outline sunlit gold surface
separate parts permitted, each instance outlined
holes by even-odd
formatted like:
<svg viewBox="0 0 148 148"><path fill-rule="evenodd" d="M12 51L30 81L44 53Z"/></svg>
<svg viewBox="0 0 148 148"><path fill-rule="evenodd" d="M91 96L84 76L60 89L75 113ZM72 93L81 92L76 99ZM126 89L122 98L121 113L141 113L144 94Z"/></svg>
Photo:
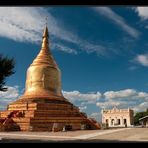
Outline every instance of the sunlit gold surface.
<svg viewBox="0 0 148 148"><path fill-rule="evenodd" d="M71 125L73 130L80 130L82 123L92 127L92 129L98 129L99 127L83 113L80 112L78 107L75 106L71 103L65 98L63 96L61 92L61 80L60 71L56 63L53 58L49 49L48 38L48 28L46 27L43 34L43 39L41 49L39 53L30 66L27 71L26 84L25 92L23 96L22 96L17 100L9 104L6 111L0 111L0 119L3 118L7 119L8 116L14 112L19 111L19 115L15 113L15 115L11 117L14 123L19 126L21 131L52 131L55 123L58 125L58 130L61 132L66 125ZM10 130L14 130L14 127L13 128Z"/></svg>
<svg viewBox="0 0 148 148"><path fill-rule="evenodd" d="M54 59L53 58L49 49L48 36L48 30L47 25L43 33L43 37L41 49L39 53L30 66L27 71L26 84L25 92L23 96L23 98L31 98L35 96L41 97L40 96L44 97L59 96L61 97L62 96L61 89L61 74L59 69Z"/></svg>

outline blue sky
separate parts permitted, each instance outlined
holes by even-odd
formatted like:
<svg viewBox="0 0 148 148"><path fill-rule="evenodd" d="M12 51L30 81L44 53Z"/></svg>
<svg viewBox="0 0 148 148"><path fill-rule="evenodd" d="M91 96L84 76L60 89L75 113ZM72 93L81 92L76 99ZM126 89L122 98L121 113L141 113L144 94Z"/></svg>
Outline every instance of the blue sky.
<svg viewBox="0 0 148 148"><path fill-rule="evenodd" d="M45 19L48 15L48 25L50 36L50 45L52 53L62 73L62 91L65 97L79 107L81 111L86 112L90 116L95 118L100 121L101 119L101 108L109 109L116 105L119 108L132 108L135 112L140 111L144 111L148 106L148 94L147 90L148 86L148 50L148 45L147 41L148 37L148 7L131 7L123 6L101 7L77 6L67 6L49 7L0 7L0 53L15 58L16 61L15 74L6 79L6 84L9 88L7 92L0 92L0 108L4 110L7 104L17 99L24 92L26 75L26 71L29 66L37 55L41 47L42 33L45 26Z"/></svg>

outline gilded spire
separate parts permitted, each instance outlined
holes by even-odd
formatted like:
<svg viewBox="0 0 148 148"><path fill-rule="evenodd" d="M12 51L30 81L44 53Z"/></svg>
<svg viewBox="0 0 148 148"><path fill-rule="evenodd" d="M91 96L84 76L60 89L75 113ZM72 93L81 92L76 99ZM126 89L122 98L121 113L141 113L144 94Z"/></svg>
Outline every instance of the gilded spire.
<svg viewBox="0 0 148 148"><path fill-rule="evenodd" d="M39 53L35 59L34 60L32 64L31 64L32 66L38 64L36 65L41 64L46 64L52 67L58 68L57 67L57 65L51 53L49 46L48 38L49 36L47 24L46 22L45 30L44 28L42 39L42 42L41 49Z"/></svg>
<svg viewBox="0 0 148 148"><path fill-rule="evenodd" d="M47 23L43 33L42 46L43 49L48 49L48 44L49 46L48 39L49 37Z"/></svg>

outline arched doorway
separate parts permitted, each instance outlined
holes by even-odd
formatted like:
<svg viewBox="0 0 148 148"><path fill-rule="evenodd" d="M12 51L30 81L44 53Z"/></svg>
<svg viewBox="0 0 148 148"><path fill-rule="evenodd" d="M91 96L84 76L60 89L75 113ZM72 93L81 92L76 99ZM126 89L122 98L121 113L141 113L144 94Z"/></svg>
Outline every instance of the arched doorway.
<svg viewBox="0 0 148 148"><path fill-rule="evenodd" d="M117 125L120 125L121 124L120 119L117 119Z"/></svg>
<svg viewBox="0 0 148 148"><path fill-rule="evenodd" d="M114 119L111 119L111 125L114 125Z"/></svg>
<svg viewBox="0 0 148 148"><path fill-rule="evenodd" d="M125 118L124 121L124 125L127 124L127 120Z"/></svg>

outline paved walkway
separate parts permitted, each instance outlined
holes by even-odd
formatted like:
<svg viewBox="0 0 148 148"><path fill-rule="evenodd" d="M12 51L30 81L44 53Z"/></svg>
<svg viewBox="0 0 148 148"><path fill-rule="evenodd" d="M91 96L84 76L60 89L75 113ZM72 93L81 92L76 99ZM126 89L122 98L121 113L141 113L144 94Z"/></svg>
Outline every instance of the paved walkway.
<svg viewBox="0 0 148 148"><path fill-rule="evenodd" d="M43 132L39 133L35 132L0 132L0 136L3 137L9 137L30 138L28 139L32 138L43 139L45 138L52 139L50 138L54 139L52 138L59 139L87 139L101 135L104 135L109 133L113 133L118 131L122 131L126 129L113 129L115 130L111 129L113 130L94 130L87 132L89 131L77 131L61 132L54 133L52 132Z"/></svg>
<svg viewBox="0 0 148 148"><path fill-rule="evenodd" d="M4 139L18 139L15 141L22 140L32 140L48 142L52 142L57 141L55 142L66 141L72 141L78 142L76 141L87 142L92 142L109 141L116 142L116 141L120 142L121 141L144 141L148 142L148 128L122 128L118 129L100 130L83 130L77 131L59 132L18 132L0 132L0 137L2 138L1 143L3 140Z"/></svg>
<svg viewBox="0 0 148 148"><path fill-rule="evenodd" d="M99 131L94 133L83 135L77 136L73 138L80 139L87 139L98 136L105 135L111 133L117 132L118 131L122 131L126 129L124 128L122 129L109 130L105 130L100 132Z"/></svg>

